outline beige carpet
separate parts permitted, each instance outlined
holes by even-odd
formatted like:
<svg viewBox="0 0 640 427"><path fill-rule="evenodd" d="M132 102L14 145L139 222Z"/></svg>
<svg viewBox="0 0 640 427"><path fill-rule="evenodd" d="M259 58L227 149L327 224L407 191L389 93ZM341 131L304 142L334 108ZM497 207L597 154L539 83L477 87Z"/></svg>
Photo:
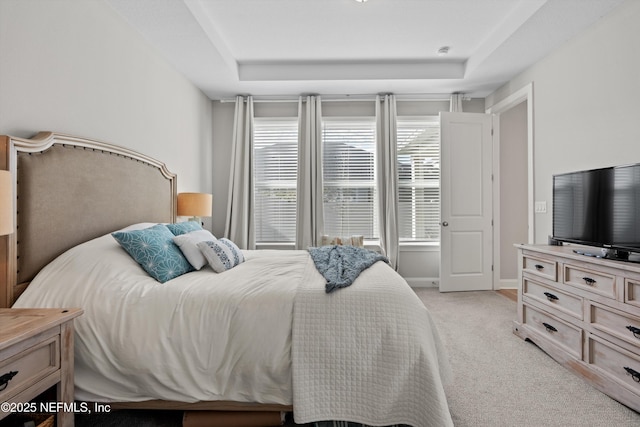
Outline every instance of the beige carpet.
<svg viewBox="0 0 640 427"><path fill-rule="evenodd" d="M446 389L451 412L456 427L514 427L518 426L545 427L581 427L640 426L640 415L606 396L558 364L533 344L524 341L512 334L511 330L516 314L516 303L494 292L439 293L436 289L416 289L418 295L430 311L448 350L455 378Z"/></svg>

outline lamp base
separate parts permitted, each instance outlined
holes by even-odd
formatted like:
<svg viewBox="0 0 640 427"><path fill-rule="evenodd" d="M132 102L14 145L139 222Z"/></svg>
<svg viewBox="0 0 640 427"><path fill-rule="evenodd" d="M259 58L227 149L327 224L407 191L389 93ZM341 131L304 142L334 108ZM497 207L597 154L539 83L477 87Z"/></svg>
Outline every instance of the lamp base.
<svg viewBox="0 0 640 427"><path fill-rule="evenodd" d="M200 217L192 216L194 217L191 217L187 220L190 221L197 222L199 224L203 227L204 225L204 223L202 222Z"/></svg>

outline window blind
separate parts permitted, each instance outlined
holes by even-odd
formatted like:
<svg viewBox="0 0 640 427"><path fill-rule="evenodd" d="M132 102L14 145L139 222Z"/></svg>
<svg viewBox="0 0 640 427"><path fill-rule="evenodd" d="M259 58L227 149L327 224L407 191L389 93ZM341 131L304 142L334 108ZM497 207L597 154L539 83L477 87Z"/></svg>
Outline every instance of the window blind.
<svg viewBox="0 0 640 427"><path fill-rule="evenodd" d="M298 125L297 118L276 119L266 118L254 118L254 193L255 207L254 214L256 241L260 243L275 242L295 242L296 226L296 215L298 144Z"/></svg>
<svg viewBox="0 0 640 427"><path fill-rule="evenodd" d="M398 167L399 231L400 241L408 241L439 242L440 238L440 129L438 118L418 119L398 118L397 127Z"/></svg>
<svg viewBox="0 0 640 427"><path fill-rule="evenodd" d="M378 239L377 210L377 198L375 168L375 122L372 118L352 119L336 119L324 118L323 123L323 188L324 226L326 234L339 236L362 235L368 239Z"/></svg>

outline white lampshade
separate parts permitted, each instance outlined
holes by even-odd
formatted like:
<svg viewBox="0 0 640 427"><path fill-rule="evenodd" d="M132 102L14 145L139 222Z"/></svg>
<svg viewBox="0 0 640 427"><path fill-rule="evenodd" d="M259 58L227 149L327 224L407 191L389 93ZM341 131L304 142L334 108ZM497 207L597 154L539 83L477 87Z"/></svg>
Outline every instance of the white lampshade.
<svg viewBox="0 0 640 427"><path fill-rule="evenodd" d="M0 173L0 235L6 235L14 232L14 205L11 174L9 171L1 170Z"/></svg>
<svg viewBox="0 0 640 427"><path fill-rule="evenodd" d="M212 195L205 193L179 193L177 201L177 215L180 216L203 217L210 217L212 214Z"/></svg>

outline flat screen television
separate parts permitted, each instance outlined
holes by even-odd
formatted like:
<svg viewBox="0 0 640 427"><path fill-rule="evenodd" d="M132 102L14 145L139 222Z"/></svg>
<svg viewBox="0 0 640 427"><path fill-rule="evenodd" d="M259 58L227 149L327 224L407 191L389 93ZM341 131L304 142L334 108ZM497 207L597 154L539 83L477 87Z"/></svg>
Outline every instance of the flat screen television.
<svg viewBox="0 0 640 427"><path fill-rule="evenodd" d="M600 252L584 254L613 258L627 259L630 253L640 253L640 164L635 164L558 174L553 176L553 238L559 241L603 248Z"/></svg>

